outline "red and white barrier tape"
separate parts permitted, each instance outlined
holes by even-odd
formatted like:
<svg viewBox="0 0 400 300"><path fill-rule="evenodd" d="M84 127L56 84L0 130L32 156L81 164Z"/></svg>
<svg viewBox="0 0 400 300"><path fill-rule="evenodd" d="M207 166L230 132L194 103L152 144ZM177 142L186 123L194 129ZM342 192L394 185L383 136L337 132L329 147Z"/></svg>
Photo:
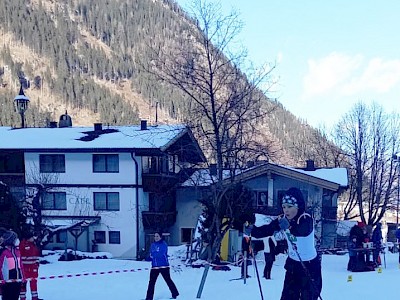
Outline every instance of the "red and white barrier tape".
<svg viewBox="0 0 400 300"><path fill-rule="evenodd" d="M59 275L43 276L35 278L16 279L4 280L0 280L0 284L16 282L24 282L38 280L56 279L77 277L92 276L112 274L125 273L132 272L136 272L154 269L168 268L166 267L155 267L153 268L139 268L135 269L113 270L109 271L91 272L81 273L75 274ZM236 263L229 263L225 265L237 266L238 263L242 261L242 259L241 259ZM221 265L210 263L205 263L210 265L211 266L219 266ZM181 267L183 265L176 265L172 266L167 266L173 268L177 267ZM247 258L246 258L246 260L252 260Z"/></svg>
<svg viewBox="0 0 400 300"><path fill-rule="evenodd" d="M0 280L0 284L6 283L17 282L23 282L37 280L57 279L64 278L80 277L89 276L104 275L109 274L120 273L137 272L146 270L150 270L152 268L140 268L136 269L129 269L109 271L93 272L80 273L76 274L58 275L46 276L34 278L16 279L4 280Z"/></svg>

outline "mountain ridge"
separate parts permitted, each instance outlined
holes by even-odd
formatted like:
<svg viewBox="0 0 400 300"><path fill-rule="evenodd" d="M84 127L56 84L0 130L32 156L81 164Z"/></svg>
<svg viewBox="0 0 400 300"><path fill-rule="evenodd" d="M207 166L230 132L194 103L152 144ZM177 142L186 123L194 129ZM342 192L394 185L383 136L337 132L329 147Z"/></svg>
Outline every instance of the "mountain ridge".
<svg viewBox="0 0 400 300"><path fill-rule="evenodd" d="M3 70L0 74L0 100L6 109L0 115L0 125L19 126L19 117L13 110L13 100L19 90L19 81L27 82L25 92L32 102L31 109L27 111L27 123L31 126L44 126L50 121L57 120L59 116L67 111L72 117L74 125L90 125L96 122L119 125L138 123L140 119L147 119L150 124L158 123L175 123L181 121L183 94L153 80L138 67L138 57L145 55L146 43L152 42L161 47L167 47L168 43L173 43L177 35L186 33L189 27L194 27L184 11L173 1L117 0L111 2L88 0L60 1L44 0L25 1L21 0L3 0L0 6L0 31L3 35L0 54L0 66ZM293 147L293 138L306 138L315 134L315 130L289 112L277 101L272 101L277 108L265 125L280 152L278 162L295 164L300 163L303 158L293 153L289 148ZM20 20L13 18L19 14Z"/></svg>

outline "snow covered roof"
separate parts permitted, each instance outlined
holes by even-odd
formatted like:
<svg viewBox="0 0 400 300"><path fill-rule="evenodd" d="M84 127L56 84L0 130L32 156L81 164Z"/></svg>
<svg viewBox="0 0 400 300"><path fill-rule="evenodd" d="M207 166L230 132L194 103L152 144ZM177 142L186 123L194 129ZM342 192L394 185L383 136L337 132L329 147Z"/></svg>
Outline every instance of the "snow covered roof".
<svg viewBox="0 0 400 300"><path fill-rule="evenodd" d="M280 166L289 169L294 170L298 172L321 179L339 184L341 186L347 186L348 184L348 178L347 169L345 168L322 168L316 169L312 171L307 171L290 167L284 166Z"/></svg>
<svg viewBox="0 0 400 300"><path fill-rule="evenodd" d="M238 170L237 175L241 177L240 180L246 180L256 176L259 176L265 173L269 170L276 173L282 174L282 171L286 170L292 175L285 175L288 176L300 175L302 177L306 177L313 178L331 183L336 184L342 187L347 187L348 183L348 176L346 168L323 168L312 171L306 171L287 166L271 164L266 163L243 170ZM216 181L216 177L210 175L209 169L201 169L193 173L191 177L184 182L181 186L185 187L192 186L208 186L212 184ZM223 178L226 179L230 177L230 171L226 170L223 173Z"/></svg>
<svg viewBox="0 0 400 300"><path fill-rule="evenodd" d="M0 149L18 149L31 151L35 150L52 149L52 150L71 149L81 150L86 149L147 149L156 148L165 149L173 142L189 131L185 125L157 125L155 126L148 126L146 130L141 130L140 126L111 126L103 127L103 130L95 131L93 127L75 127L53 128L21 128L17 129L9 127L0 127Z"/></svg>

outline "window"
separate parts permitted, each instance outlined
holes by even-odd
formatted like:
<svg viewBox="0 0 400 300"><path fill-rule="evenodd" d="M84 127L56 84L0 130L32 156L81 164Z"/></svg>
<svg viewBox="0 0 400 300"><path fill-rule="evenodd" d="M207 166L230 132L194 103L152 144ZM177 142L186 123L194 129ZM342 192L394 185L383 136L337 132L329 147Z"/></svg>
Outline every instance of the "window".
<svg viewBox="0 0 400 300"><path fill-rule="evenodd" d="M143 173L148 174L166 174L175 172L175 165L176 161L174 156L170 156L167 155L163 156L154 156L148 157L144 156L142 159L142 163Z"/></svg>
<svg viewBox="0 0 400 300"><path fill-rule="evenodd" d="M120 244L120 231L109 231L109 244Z"/></svg>
<svg viewBox="0 0 400 300"><path fill-rule="evenodd" d="M94 195L94 210L102 210L115 211L119 211L120 209L119 193L115 192L95 192Z"/></svg>
<svg viewBox="0 0 400 300"><path fill-rule="evenodd" d="M191 242L192 239L193 241L193 236L194 228L181 228L181 243L185 243L187 244Z"/></svg>
<svg viewBox="0 0 400 300"><path fill-rule="evenodd" d="M118 173L119 171L119 158L118 154L93 154L93 172L96 173Z"/></svg>
<svg viewBox="0 0 400 300"><path fill-rule="evenodd" d="M94 231L94 239L97 244L105 244L106 242L106 235L105 231Z"/></svg>
<svg viewBox="0 0 400 300"><path fill-rule="evenodd" d="M0 154L0 173L23 173L24 171L24 159L23 154L18 152L19 153L14 152L16 153L4 154Z"/></svg>
<svg viewBox="0 0 400 300"><path fill-rule="evenodd" d="M257 207L268 207L268 192L266 191L257 191L256 194L257 203ZM272 203L271 204L272 206Z"/></svg>
<svg viewBox="0 0 400 300"><path fill-rule="evenodd" d="M46 192L42 200L42 209L47 210L67 210L66 193L64 192Z"/></svg>
<svg viewBox="0 0 400 300"><path fill-rule="evenodd" d="M58 232L56 235L56 243L65 243L67 238L67 232L65 231L60 231L62 232Z"/></svg>
<svg viewBox="0 0 400 300"><path fill-rule="evenodd" d="M65 155L61 154L60 155L50 154L41 154L40 156L39 154L40 169L40 173L65 173Z"/></svg>

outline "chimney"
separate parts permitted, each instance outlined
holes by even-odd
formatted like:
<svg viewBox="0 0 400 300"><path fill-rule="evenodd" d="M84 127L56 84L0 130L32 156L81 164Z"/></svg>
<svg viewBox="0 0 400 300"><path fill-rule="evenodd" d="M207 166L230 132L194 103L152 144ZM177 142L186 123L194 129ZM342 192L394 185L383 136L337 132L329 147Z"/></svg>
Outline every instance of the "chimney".
<svg viewBox="0 0 400 300"><path fill-rule="evenodd" d="M61 128L68 127L72 127L72 120L70 116L68 114L66 110L65 114L61 115L59 119L59 127Z"/></svg>
<svg viewBox="0 0 400 300"><path fill-rule="evenodd" d="M306 160L306 166L305 170L308 171L315 171L316 169L314 164L314 160L308 159L310 160Z"/></svg>
<svg viewBox="0 0 400 300"><path fill-rule="evenodd" d="M102 123L94 123L94 131L102 131Z"/></svg>
<svg viewBox="0 0 400 300"><path fill-rule="evenodd" d="M49 128L57 128L57 122L55 121L50 121L49 126Z"/></svg>
<svg viewBox="0 0 400 300"><path fill-rule="evenodd" d="M140 129L143 130L147 130L147 120L141 120L141 125Z"/></svg>
<svg viewBox="0 0 400 300"><path fill-rule="evenodd" d="M247 161L247 168L249 168L254 167L255 163L254 161Z"/></svg>

